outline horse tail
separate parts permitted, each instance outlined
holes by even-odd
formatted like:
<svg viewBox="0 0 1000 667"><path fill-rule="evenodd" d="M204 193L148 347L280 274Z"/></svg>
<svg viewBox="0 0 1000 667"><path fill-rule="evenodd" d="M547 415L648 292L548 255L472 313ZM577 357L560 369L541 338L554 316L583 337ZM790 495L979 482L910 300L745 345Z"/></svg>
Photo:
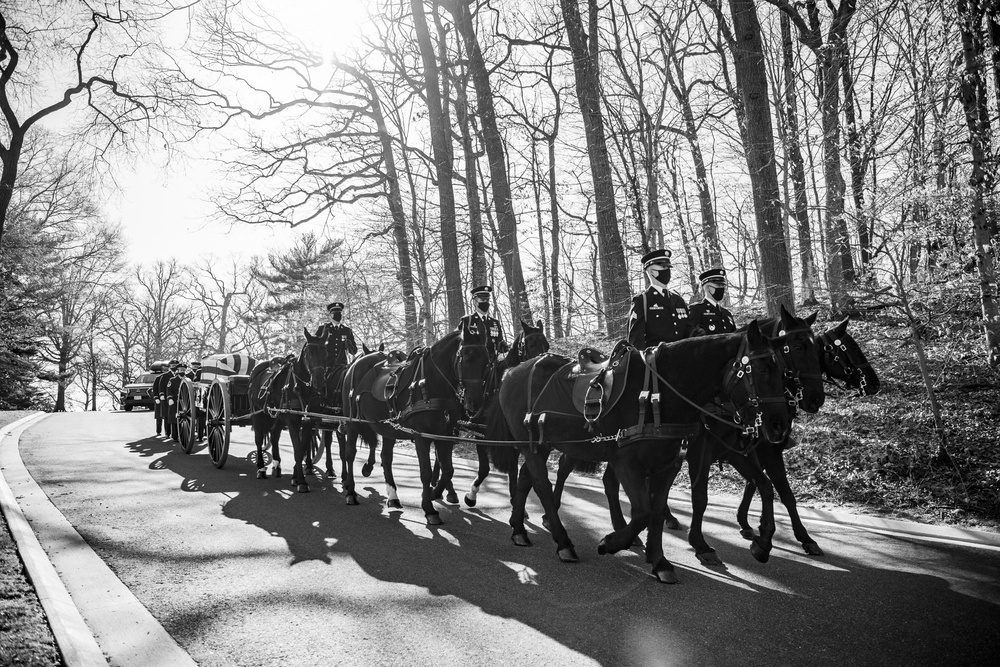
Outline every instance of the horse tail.
<svg viewBox="0 0 1000 667"><path fill-rule="evenodd" d="M486 439L493 441L513 441L514 437L501 405L500 399L491 402L487 409L487 420ZM488 453L493 470L509 475L516 474L518 465L519 453L516 447L509 445L485 445L484 448Z"/></svg>

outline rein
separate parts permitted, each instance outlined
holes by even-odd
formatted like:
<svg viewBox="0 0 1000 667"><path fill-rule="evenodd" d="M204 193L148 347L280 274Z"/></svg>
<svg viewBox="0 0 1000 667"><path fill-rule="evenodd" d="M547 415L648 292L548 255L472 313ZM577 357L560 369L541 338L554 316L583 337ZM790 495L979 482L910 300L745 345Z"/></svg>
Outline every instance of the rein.
<svg viewBox="0 0 1000 667"><path fill-rule="evenodd" d="M863 396L868 383L863 370L872 368L867 360L859 364L851 356L850 350L839 337L835 339L829 332L824 332L819 335L819 339L822 343L824 354L833 356L830 365L839 364L847 378L846 383L854 375L858 375L858 382L857 391ZM825 381L843 390L845 387L840 386L831 378L827 371ZM841 352L846 360L841 359Z"/></svg>

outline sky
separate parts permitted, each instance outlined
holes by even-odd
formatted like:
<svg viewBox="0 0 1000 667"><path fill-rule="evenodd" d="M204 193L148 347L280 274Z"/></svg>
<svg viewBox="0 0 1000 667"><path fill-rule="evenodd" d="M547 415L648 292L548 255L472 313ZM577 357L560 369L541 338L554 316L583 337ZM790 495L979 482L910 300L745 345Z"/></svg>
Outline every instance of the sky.
<svg viewBox="0 0 1000 667"><path fill-rule="evenodd" d="M307 231L321 231L320 223L308 224L292 229L286 226L238 225L220 222L210 198L212 185L225 178L225 173L212 162L195 158L177 158L168 163L163 155L156 152L125 161L114 168L114 175L117 185L104 202L104 208L110 220L120 222L128 245L126 252L131 261L143 263L174 257L187 263L198 257L239 255L246 257L289 246L297 236ZM256 0L265 10L277 17L286 29L300 39L324 53L351 49L364 19L367 0Z"/></svg>

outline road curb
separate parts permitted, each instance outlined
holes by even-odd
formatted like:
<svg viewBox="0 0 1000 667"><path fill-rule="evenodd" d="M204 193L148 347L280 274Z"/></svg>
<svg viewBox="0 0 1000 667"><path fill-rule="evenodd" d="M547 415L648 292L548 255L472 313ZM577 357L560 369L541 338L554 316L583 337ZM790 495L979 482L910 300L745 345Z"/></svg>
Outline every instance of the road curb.
<svg viewBox="0 0 1000 667"><path fill-rule="evenodd" d="M1000 550L1000 534L990 532L950 526L939 526L914 522L815 509L798 504L797 508L800 518L806 522L841 526L883 534L939 542L945 542L992 550ZM599 479L576 476L571 476L566 484L604 493L603 484ZM737 510L741 499L730 496L709 495L709 507ZM684 501L690 508L690 493L671 489L671 499ZM788 521L788 516L782 504L775 502L775 519ZM460 459L469 468L475 471L476 463L469 459Z"/></svg>
<svg viewBox="0 0 1000 667"><path fill-rule="evenodd" d="M65 664L69 667L107 666L108 662L90 630L29 524L17 500L4 475L0 473L0 505L30 580L36 591ZM22 465L17 448L17 440L20 432L32 422L44 417L44 413L34 413L6 426L0 432L0 447L8 436L13 435L13 447L0 448L0 462L7 465L0 466L0 472L15 463L10 459L17 458L17 465Z"/></svg>
<svg viewBox="0 0 1000 667"><path fill-rule="evenodd" d="M41 601L67 667L123 666L162 667L187 667L197 665L134 595L117 577L47 497L25 468L19 452L19 435L45 413L38 413L22 419L0 430L0 499L17 546ZM82 603L76 604L71 596L75 593ZM2 443L9 434L13 442ZM49 546L48 553L42 546L43 542ZM32 517L30 526L25 513Z"/></svg>

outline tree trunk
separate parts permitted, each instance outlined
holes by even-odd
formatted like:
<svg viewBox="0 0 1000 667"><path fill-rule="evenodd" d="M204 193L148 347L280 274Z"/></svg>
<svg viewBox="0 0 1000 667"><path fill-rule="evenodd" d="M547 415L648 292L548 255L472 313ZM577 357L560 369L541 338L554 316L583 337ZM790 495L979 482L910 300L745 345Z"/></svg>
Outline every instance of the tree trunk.
<svg viewBox="0 0 1000 667"><path fill-rule="evenodd" d="M551 298L549 284L546 278L548 274L548 260L546 252L546 241L544 231L542 203L542 186L541 167L538 152L538 143L534 136L531 139L531 186L536 214L536 227L539 246L540 271L544 305L543 310L546 330L552 332L550 313L551 309Z"/></svg>
<svg viewBox="0 0 1000 667"><path fill-rule="evenodd" d="M849 50L845 39L842 50L843 54L841 66L844 91L844 105L846 124L848 158L851 175L851 187L855 209L856 227L858 238L860 269L861 273L865 273L871 259L871 237L865 204L864 188L865 174L864 148L861 141L856 114L854 83Z"/></svg>
<svg viewBox="0 0 1000 667"><path fill-rule="evenodd" d="M631 300L623 245L618 224L613 179L604 130L604 124L600 101L598 67L596 52L597 31L592 29L589 39L584 30L577 0L559 0L573 58L576 89L583 119L597 211L598 243L603 299L607 314L606 323L609 338L624 337ZM597 0L588 0L592 23L597 23Z"/></svg>
<svg viewBox="0 0 1000 667"><path fill-rule="evenodd" d="M473 287L489 283L483 235L482 210L479 192L477 165L479 155L475 149L470 123L467 93L467 77L464 77L456 89L457 98L456 105L456 113L461 135L462 146L465 162L466 195L469 212L469 228L471 263L471 272Z"/></svg>
<svg viewBox="0 0 1000 667"><path fill-rule="evenodd" d="M551 244L550 277L552 300L552 317L555 327L554 334L555 338L562 338L564 334L562 315L561 290L559 269L560 263L560 235L561 229L558 204L556 180L556 153L555 149L557 136L555 131L547 138L548 156L548 177L547 186L548 190L551 224Z"/></svg>
<svg viewBox="0 0 1000 667"><path fill-rule="evenodd" d="M422 0L410 0L416 34L424 71L428 117L438 183L440 218L440 233L448 314L449 328L454 329L458 324L465 311L465 300L462 286L457 237L454 191L453 153L451 143L451 128L445 117L441 94L441 85L438 65L430 35Z"/></svg>
<svg viewBox="0 0 1000 667"><path fill-rule="evenodd" d="M984 42L982 26L982 7L974 0L957 0L965 70L961 83L960 92L970 139L972 166L969 183L972 190L972 219L983 316L985 340L991 366L1000 365L1000 310L997 303L997 287L995 247L997 240L997 225L989 205L995 183L995 176L992 170L992 130L989 117L988 101L982 69Z"/></svg>
<svg viewBox="0 0 1000 667"><path fill-rule="evenodd" d="M496 240L509 292L512 297L512 316L515 323L521 319L531 321L531 310L523 275L517 235L517 221L513 208L512 198L503 140L498 128L492 90L486 65L477 38L466 0L454 0L450 6L460 34L464 43L476 92L483 139L490 167L490 177L499 233Z"/></svg>
<svg viewBox="0 0 1000 667"><path fill-rule="evenodd" d="M794 313L794 294L782 226L782 210L775 161L769 92L759 20L753 0L729 0L735 37L733 56L737 83L746 119L745 149L755 208L763 288L770 316L779 316L781 304Z"/></svg>
<svg viewBox="0 0 1000 667"><path fill-rule="evenodd" d="M805 305L812 305L816 303L816 273L807 198L804 162L800 145L798 114L795 91L796 76L794 70L793 46L789 18L782 12L780 19L783 53L783 69L785 79L784 104L786 155L789 165L788 170L792 185L793 197L793 214L795 218L801 269L801 281Z"/></svg>

